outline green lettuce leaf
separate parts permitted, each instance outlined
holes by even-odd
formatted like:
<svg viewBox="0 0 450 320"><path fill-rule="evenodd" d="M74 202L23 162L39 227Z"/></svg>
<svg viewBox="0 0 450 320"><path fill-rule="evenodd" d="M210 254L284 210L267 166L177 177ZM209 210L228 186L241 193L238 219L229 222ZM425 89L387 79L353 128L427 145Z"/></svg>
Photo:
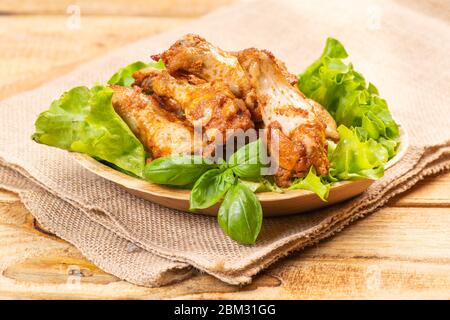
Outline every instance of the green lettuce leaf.
<svg viewBox="0 0 450 320"><path fill-rule="evenodd" d="M309 172L307 176L301 179L295 180L288 189L289 190L303 189L311 191L317 194L323 201L327 201L328 196L330 188L330 183L324 182L322 180L318 175L317 177L314 167L311 167Z"/></svg>
<svg viewBox="0 0 450 320"><path fill-rule="evenodd" d="M109 88L101 86L95 86L91 89L84 87L76 87L64 93L59 99L54 101L48 110L41 113L35 123L36 131L31 138L37 142L71 151L81 152L110 163L122 169L142 177L145 161L145 152L143 146L120 117L115 112L111 102L113 91Z"/></svg>
<svg viewBox="0 0 450 320"><path fill-rule="evenodd" d="M108 84L113 85L119 85L129 87L134 83L134 78L132 77L133 73L144 68L151 67L159 69L165 69L165 65L162 59L156 62L145 63L141 61L138 61L130 64L125 67L121 68L108 80Z"/></svg>
<svg viewBox="0 0 450 320"><path fill-rule="evenodd" d="M248 180L244 180L240 179L239 182L249 188L252 192L256 193L263 192L272 192L283 193L284 191L281 187L277 186L275 182L273 181L273 177L269 176L265 177L258 178L260 179L256 181Z"/></svg>
<svg viewBox="0 0 450 320"><path fill-rule="evenodd" d="M384 164L388 161L389 153L383 145L370 138L366 141L361 141L355 131L348 128L341 124L338 128L340 136L340 140L338 144L332 148L329 153L330 163L330 168L328 178L331 182L343 180L353 180L365 178L373 179L377 179L383 176L384 172Z"/></svg>
<svg viewBox="0 0 450 320"><path fill-rule="evenodd" d="M320 58L307 68L299 77L298 86L305 95L323 105L330 113L339 125L344 125L349 128L356 128L359 136L363 140L372 139L379 141L383 137L382 145L388 149L390 158L394 155L398 143L399 129L392 117L385 100L380 97L378 90L373 84L368 83L360 73L354 70L353 65L343 60L349 56L342 44L336 39L328 38L323 52Z"/></svg>

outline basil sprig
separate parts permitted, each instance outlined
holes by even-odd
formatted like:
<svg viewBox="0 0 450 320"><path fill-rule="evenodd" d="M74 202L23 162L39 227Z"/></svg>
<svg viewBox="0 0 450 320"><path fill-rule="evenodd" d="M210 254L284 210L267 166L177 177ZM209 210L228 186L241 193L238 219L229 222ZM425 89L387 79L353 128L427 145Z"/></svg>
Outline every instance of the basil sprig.
<svg viewBox="0 0 450 320"><path fill-rule="evenodd" d="M262 152L264 147L261 140L259 139L242 147L230 156L228 162L222 163L218 169L212 169L204 173L197 181L193 187L190 198L190 209L201 209L209 207L220 201L231 186L235 183L238 178L251 179L257 179L261 177L261 171L262 165L260 160L264 153Z"/></svg>
<svg viewBox="0 0 450 320"><path fill-rule="evenodd" d="M256 196L240 179L261 179L262 160L265 155L263 141L259 139L242 147L233 154L226 163L221 164L220 169L212 169L204 173L195 184L191 192L190 199L190 209L196 209L207 208L224 199L219 209L218 218L219 224L225 233L234 240L246 244L251 244L255 242L261 228L262 220L262 211L260 202Z"/></svg>
<svg viewBox="0 0 450 320"><path fill-rule="evenodd" d="M262 210L259 201L250 188L240 179L261 180L261 170L263 166L262 160L265 155L263 142L259 139L244 146L231 155L227 162L214 163L210 160L197 156L176 155L155 159L144 168L144 178L155 183L176 186L186 186L193 185L190 195L190 210L209 208L223 199L218 216L219 224L227 235L241 243L250 244L255 242L260 230L262 221Z"/></svg>
<svg viewBox="0 0 450 320"><path fill-rule="evenodd" d="M232 170L228 169L222 171L219 169L212 169L207 171L197 180L192 189L190 196L190 209L201 209L210 207L222 199L225 194L235 182L236 180Z"/></svg>

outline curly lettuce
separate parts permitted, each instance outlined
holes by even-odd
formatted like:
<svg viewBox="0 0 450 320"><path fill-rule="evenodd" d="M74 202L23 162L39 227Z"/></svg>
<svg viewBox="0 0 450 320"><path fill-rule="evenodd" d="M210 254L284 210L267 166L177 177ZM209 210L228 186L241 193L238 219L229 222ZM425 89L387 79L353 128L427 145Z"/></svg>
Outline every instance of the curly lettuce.
<svg viewBox="0 0 450 320"><path fill-rule="evenodd" d="M32 137L33 141L67 150L80 152L105 161L123 170L141 177L144 169L146 155L143 146L119 115L115 112L111 101L114 90L101 86L95 86L91 89L81 86L69 90L51 104L50 108L40 114L35 123L36 130Z"/></svg>
<svg viewBox="0 0 450 320"><path fill-rule="evenodd" d="M388 151L379 143L372 139L365 141L361 141L358 137L355 131L342 125L338 127L340 138L339 143L329 152L330 168L328 176L330 181L353 180L367 178L375 180L383 176L384 172L384 165L388 160Z"/></svg>
<svg viewBox="0 0 450 320"><path fill-rule="evenodd" d="M323 52L320 58L313 63L299 76L298 87L305 95L323 105L333 117L339 126L340 140L338 144L330 148L330 171L328 177L330 181L350 180L366 178L377 179L383 175L385 163L395 155L399 141L399 129L390 112L386 101L380 97L378 90L372 83L367 83L364 77L359 72L355 71L353 65L344 61L348 56L347 52L341 43L336 39L328 38Z"/></svg>
<svg viewBox="0 0 450 320"><path fill-rule="evenodd" d="M367 83L362 74L354 70L353 65L343 60L349 56L342 44L336 39L328 38L323 52L320 58L308 67L299 77L298 85L301 91L310 98L322 104L330 113L338 124L357 129L358 136L363 140L371 138L378 141L382 138L398 144L399 129L390 112L386 101L380 97L377 89L372 83ZM386 148L393 149L389 143Z"/></svg>
<svg viewBox="0 0 450 320"><path fill-rule="evenodd" d="M293 190L300 189L312 191L318 195L322 201L327 201L329 193L330 187L330 183L323 181L323 179L317 175L313 167L311 167L309 172L304 178L295 180L287 190Z"/></svg>

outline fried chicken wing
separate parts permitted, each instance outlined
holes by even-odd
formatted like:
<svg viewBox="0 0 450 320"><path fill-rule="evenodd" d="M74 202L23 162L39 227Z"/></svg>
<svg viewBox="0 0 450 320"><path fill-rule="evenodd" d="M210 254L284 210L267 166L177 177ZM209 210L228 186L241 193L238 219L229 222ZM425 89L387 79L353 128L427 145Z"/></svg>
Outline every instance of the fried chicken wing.
<svg viewBox="0 0 450 320"><path fill-rule="evenodd" d="M238 59L232 54L224 51L219 48L214 46L201 37L197 35L188 34L174 44L166 51L159 55L152 56L154 60L162 59L166 65L167 69L171 75L176 76L180 73L185 73L192 74L209 82L218 80L223 81L237 98L242 98L253 115L256 98L252 87L244 71L238 62Z"/></svg>
<svg viewBox="0 0 450 320"><path fill-rule="evenodd" d="M217 81L194 84L190 83L185 79L178 79L171 76L167 70L163 70L152 68L147 68L138 71L133 75L135 79L135 84L143 88L145 92L154 94L163 99L171 101L170 105L177 106L183 110L174 110L178 114L182 113L185 117L194 127L203 129L209 142L225 143L228 136L240 129L244 131L254 126L250 113L241 99L237 99L228 87L223 82ZM221 134L220 141L217 140L218 134Z"/></svg>
<svg viewBox="0 0 450 320"><path fill-rule="evenodd" d="M279 169L275 176L277 184L281 186L288 186L290 177L302 177L307 174L310 167L314 166L319 175L324 175L328 172L329 162L327 157L326 126L315 112L313 107L299 90L291 84L277 61L270 52L249 48L238 53L238 60L246 72L256 93L258 105L264 125L267 131L269 150L272 154L277 153L278 157Z"/></svg>
<svg viewBox="0 0 450 320"><path fill-rule="evenodd" d="M311 99L307 99L307 100L311 105L312 106L314 111L319 118L324 124L326 128L325 129L325 133L327 138L336 142L337 141L339 140L339 134L337 130L337 126L335 121L333 118L323 106L317 102Z"/></svg>
<svg viewBox="0 0 450 320"><path fill-rule="evenodd" d="M276 64L279 70L286 79L291 85L295 85L298 81L298 80L297 76L289 72L284 62L276 58L270 51L264 50L259 50L269 55L274 63ZM239 51L234 53L239 58L239 54L243 51Z"/></svg>
<svg viewBox="0 0 450 320"><path fill-rule="evenodd" d="M143 94L139 88L130 88L119 86L110 86L114 91L112 102L113 106L117 113L121 116L145 147L152 154L152 158L156 158L173 154L186 154L201 153L203 143L194 141L194 134L192 128L181 121L173 114L161 108L155 98Z"/></svg>

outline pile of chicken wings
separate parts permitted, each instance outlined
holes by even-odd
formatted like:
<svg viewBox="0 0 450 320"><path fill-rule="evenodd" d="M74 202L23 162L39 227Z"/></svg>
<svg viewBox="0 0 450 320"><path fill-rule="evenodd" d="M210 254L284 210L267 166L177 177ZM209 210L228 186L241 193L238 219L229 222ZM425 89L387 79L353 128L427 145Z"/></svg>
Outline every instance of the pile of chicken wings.
<svg viewBox="0 0 450 320"><path fill-rule="evenodd" d="M313 165L318 175L326 175L329 168L327 153L327 140L339 140L335 121L321 105L305 97L296 85L297 77L288 72L284 63L277 59L268 51L251 48L236 52L226 52L214 46L199 36L188 34L175 43L166 51L151 57L155 60L162 59L166 66L165 70L151 67L139 70L132 75L135 81L132 87L110 86L114 91L112 103L116 111L124 120L154 158L175 154L201 154L209 157L219 145L224 145L235 131L245 131L251 129L262 129L269 153L277 155L278 169L274 177L277 184L283 187L288 186L292 178L304 177ZM203 131L202 139L194 139L195 131L199 128Z"/></svg>

